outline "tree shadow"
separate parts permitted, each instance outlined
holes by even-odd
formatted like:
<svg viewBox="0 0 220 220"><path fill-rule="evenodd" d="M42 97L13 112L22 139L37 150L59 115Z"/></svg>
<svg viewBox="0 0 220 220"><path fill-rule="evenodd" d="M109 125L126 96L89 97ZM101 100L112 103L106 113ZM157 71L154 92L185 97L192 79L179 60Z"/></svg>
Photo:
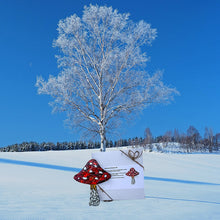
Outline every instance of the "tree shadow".
<svg viewBox="0 0 220 220"><path fill-rule="evenodd" d="M50 169L65 171L74 172L78 172L82 169L77 168L62 166L49 164L41 163L32 162L24 161L17 160L7 159L0 158L0 163L5 163L17 165L28 166L43 168Z"/></svg>
<svg viewBox="0 0 220 220"><path fill-rule="evenodd" d="M32 162L16 160L0 158L0 163L5 163L17 165L28 166L43 168L50 169L65 171L70 172L79 172L82 170L79 168L69 167L56 165L41 163ZM144 180L156 181L171 182L187 184L207 185L211 185L220 186L220 184L216 183L203 182L197 181L184 180L178 179L166 178L156 177L144 176Z"/></svg>
<svg viewBox="0 0 220 220"><path fill-rule="evenodd" d="M179 179L165 178L157 177L153 177L145 176L144 179L147 180L157 181L170 182L181 183L186 184L190 184L205 185L213 185L220 186L220 184L218 183L203 182L199 181L183 180Z"/></svg>
<svg viewBox="0 0 220 220"><path fill-rule="evenodd" d="M145 196L145 198L150 199L154 199L167 200L176 201L191 202L201 203L210 204L220 205L220 202L207 201L203 200L186 199L174 198L164 197L150 196Z"/></svg>

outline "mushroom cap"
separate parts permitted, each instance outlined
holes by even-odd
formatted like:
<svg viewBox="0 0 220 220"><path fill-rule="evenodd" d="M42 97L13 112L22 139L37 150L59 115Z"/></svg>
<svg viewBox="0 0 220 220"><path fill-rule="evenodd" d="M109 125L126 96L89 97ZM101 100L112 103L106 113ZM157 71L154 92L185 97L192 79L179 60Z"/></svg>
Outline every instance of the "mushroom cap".
<svg viewBox="0 0 220 220"><path fill-rule="evenodd" d="M74 180L78 181L78 182L86 184L95 185L106 181L111 178L111 174L106 171L103 169L101 167L95 159L90 159L92 160L89 160L82 170L77 174L74 176Z"/></svg>
<svg viewBox="0 0 220 220"><path fill-rule="evenodd" d="M130 170L125 174L128 176L134 177L135 176L139 175L139 172L134 169L135 168L130 168Z"/></svg>

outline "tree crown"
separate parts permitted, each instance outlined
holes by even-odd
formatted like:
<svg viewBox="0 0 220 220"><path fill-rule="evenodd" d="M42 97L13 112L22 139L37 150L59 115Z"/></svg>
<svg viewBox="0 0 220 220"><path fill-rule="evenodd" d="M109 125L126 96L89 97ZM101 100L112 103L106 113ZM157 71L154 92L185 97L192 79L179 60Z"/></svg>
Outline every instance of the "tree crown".
<svg viewBox="0 0 220 220"><path fill-rule="evenodd" d="M75 14L59 21L58 26L58 36L52 45L60 49L61 54L57 56L58 66L62 69L58 76L50 76L47 82L40 77L37 79L38 92L51 95L54 99L53 106L54 110L68 111L68 118L71 123L74 122L77 126L99 134L108 131L108 129L116 126L119 118L126 116L141 109L149 104L156 103L169 102L177 91L173 88L166 87L161 80L162 74L158 72L152 76L146 73L145 69L145 65L148 60L146 53L141 50L143 45L151 45L157 34L156 29L150 27L151 25L143 21L135 23L129 19L129 14L121 14L116 10L111 7L92 5L84 7L82 19Z"/></svg>

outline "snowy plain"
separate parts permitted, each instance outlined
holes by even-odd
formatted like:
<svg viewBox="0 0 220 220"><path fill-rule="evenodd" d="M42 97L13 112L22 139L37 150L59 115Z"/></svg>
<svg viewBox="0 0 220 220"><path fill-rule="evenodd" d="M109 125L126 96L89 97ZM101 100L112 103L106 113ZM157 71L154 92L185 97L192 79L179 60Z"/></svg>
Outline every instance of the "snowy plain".
<svg viewBox="0 0 220 220"><path fill-rule="evenodd" d="M89 185L81 184L73 180L73 176L82 168L91 157L91 153L99 150L94 150L57 151L37 152L0 152L0 220L82 220L99 219L142 220L146 219L153 220L220 220L220 154L175 154L148 152L143 153L145 172L144 170L145 199L139 200L125 200L109 202L101 202L98 207L91 207L88 205L89 201Z"/></svg>

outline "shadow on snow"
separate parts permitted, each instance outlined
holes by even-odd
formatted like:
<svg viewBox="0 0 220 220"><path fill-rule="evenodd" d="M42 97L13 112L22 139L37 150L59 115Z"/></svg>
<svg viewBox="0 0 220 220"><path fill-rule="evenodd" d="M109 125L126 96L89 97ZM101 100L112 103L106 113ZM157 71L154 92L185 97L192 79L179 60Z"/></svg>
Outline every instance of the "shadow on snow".
<svg viewBox="0 0 220 220"><path fill-rule="evenodd" d="M153 177L145 176L144 179L147 180L157 181L172 182L178 183L189 184L205 185L216 185L220 186L220 184L216 183L203 182L199 181L184 180L178 179L167 178Z"/></svg>
<svg viewBox="0 0 220 220"><path fill-rule="evenodd" d="M192 202L202 203L211 204L215 204L220 205L220 202L207 201L199 200L188 199L172 198L165 197L149 196L145 196L145 198L150 199L157 199L166 200L177 201Z"/></svg>
<svg viewBox="0 0 220 220"><path fill-rule="evenodd" d="M40 163L23 161L17 160L8 159L0 158L0 163L5 163L17 165L29 166L42 168L58 170L72 172L79 172L82 170L79 168L69 167L56 165ZM184 180L178 179L167 178L153 177L146 176L145 175L144 180L155 181L171 182L187 184L191 184L206 185L213 185L220 186L220 184L216 183L203 182L197 181Z"/></svg>
<svg viewBox="0 0 220 220"><path fill-rule="evenodd" d="M82 170L79 168L75 168L63 166L54 165L41 163L31 162L15 160L10 159L6 159L0 158L0 163L5 163L17 165L29 166L42 168L58 170L72 172L79 172ZM217 185L219 186L220 184L214 183L203 182L195 181L184 180L167 178L152 177L146 176L145 175L144 180L159 181L172 182L188 184L210 185ZM173 198L163 197L149 196L145 196L145 198L150 199L156 199L167 200L176 201L193 202L211 204L215 204L220 205L220 203L218 202L207 201L197 200L185 199Z"/></svg>
<svg viewBox="0 0 220 220"><path fill-rule="evenodd" d="M63 166L48 164L32 162L23 161L8 159L4 159L0 158L0 163L7 163L17 165L29 166L36 167L44 168L48 169L52 169L64 171L75 172L80 172L81 169L77 168L75 168Z"/></svg>

